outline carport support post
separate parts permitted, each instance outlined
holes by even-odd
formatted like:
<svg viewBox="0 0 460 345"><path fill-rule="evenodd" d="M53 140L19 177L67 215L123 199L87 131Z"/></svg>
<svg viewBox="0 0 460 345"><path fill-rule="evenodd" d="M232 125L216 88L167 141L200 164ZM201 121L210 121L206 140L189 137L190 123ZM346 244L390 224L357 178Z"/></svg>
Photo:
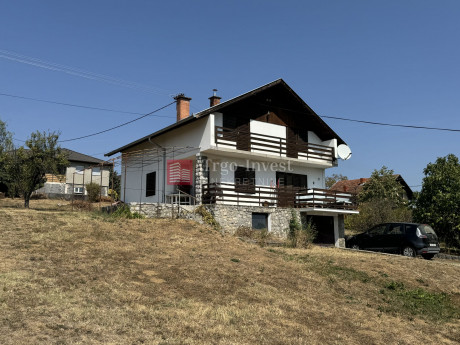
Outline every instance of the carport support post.
<svg viewBox="0 0 460 345"><path fill-rule="evenodd" d="M333 217L334 219L334 232L335 246L341 248L345 248L345 241L344 234L345 230L344 219L344 215L342 214L338 214Z"/></svg>

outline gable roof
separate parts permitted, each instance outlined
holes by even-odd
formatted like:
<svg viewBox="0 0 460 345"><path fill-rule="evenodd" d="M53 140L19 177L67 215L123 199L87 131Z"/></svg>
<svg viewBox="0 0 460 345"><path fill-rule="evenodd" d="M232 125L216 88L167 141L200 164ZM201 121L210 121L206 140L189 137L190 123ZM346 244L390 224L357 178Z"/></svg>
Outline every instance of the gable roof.
<svg viewBox="0 0 460 345"><path fill-rule="evenodd" d="M274 81L214 106L208 108L155 132L105 154L105 156L110 156L116 153L121 152L131 147L163 134L187 124L195 121L198 119L203 118L215 112L223 112L225 109L259 95L269 90L276 92L283 90L295 100L298 109L289 109L274 105L274 107L296 113L302 113L305 115L311 115L316 126L321 133L329 138L336 138L339 144L345 144L345 141L338 136L302 99L302 98L295 93L283 79L278 79Z"/></svg>
<svg viewBox="0 0 460 345"><path fill-rule="evenodd" d="M349 180L344 180L336 182L330 189L332 190L357 194L360 192L364 184L371 178L361 178L357 179ZM413 199L413 191L399 173L392 176L399 182L403 187L409 199Z"/></svg>
<svg viewBox="0 0 460 345"><path fill-rule="evenodd" d="M68 156L68 161L73 162L79 162L93 164L100 164L105 162L105 161L94 157L77 152L69 149L63 148L62 147L62 151L64 151ZM105 163L108 164L110 163Z"/></svg>

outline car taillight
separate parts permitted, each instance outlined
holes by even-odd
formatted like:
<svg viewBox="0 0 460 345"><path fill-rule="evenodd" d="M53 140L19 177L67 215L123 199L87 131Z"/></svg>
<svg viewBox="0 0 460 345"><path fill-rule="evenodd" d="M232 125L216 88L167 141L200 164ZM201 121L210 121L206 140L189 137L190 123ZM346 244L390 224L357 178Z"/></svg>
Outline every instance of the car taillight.
<svg viewBox="0 0 460 345"><path fill-rule="evenodd" d="M427 238L427 236L422 234L419 228L417 228L416 231L416 236L420 238Z"/></svg>

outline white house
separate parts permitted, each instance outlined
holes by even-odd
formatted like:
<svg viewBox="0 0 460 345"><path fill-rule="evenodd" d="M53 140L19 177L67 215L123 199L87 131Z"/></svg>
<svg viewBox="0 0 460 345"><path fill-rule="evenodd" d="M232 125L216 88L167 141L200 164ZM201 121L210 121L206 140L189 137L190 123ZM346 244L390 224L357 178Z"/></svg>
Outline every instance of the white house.
<svg viewBox="0 0 460 345"><path fill-rule="evenodd" d="M64 153L67 155L68 165L62 173L57 175L51 174L45 174L46 180L45 185L33 193L44 194L51 198L64 198L68 199L75 198L83 198L87 195L86 184L93 183L99 184L101 196L108 196L110 169L113 165L111 163L68 149L63 148Z"/></svg>
<svg viewBox="0 0 460 345"><path fill-rule="evenodd" d="M190 99L182 95L177 96L177 122L169 126L110 152L105 155L111 156L121 152L122 168L121 199L127 203L156 207L172 203L193 203L206 205L225 230L233 231L240 226L251 226L255 228L266 228L270 231L282 235L288 226L292 208L299 214L303 222L311 220L316 224L320 242L333 243L337 246L343 246L344 215L358 213L350 193L325 190L325 170L338 165L337 147L346 143L281 79L280 79L224 102L216 95L210 97L210 108L195 114L189 114Z"/></svg>

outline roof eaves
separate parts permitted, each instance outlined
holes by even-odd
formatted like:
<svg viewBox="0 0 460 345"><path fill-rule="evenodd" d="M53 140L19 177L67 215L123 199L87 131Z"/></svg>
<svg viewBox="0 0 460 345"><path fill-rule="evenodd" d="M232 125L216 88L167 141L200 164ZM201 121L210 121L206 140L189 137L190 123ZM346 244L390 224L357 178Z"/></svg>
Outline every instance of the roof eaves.
<svg viewBox="0 0 460 345"><path fill-rule="evenodd" d="M117 153L125 150L131 147L141 143L149 140L150 139L166 133L176 128L178 128L184 125L197 119L197 117L193 114L188 117L172 124L155 132L141 138L116 149L108 153L104 154L104 156L111 156Z"/></svg>

